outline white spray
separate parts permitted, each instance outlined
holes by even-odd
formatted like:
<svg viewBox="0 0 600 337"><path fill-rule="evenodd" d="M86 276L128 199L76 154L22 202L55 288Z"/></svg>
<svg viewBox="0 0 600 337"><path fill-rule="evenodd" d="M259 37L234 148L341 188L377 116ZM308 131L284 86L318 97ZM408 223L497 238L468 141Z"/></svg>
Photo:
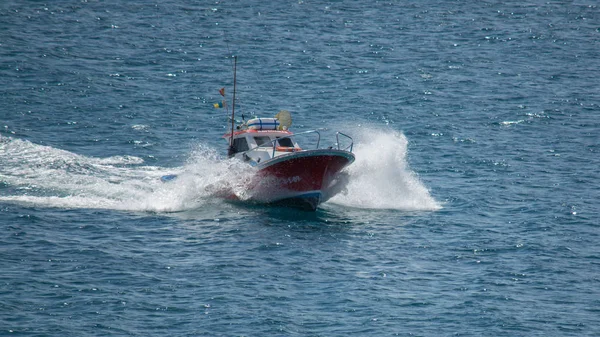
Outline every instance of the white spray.
<svg viewBox="0 0 600 337"><path fill-rule="evenodd" d="M187 164L181 167L167 168L152 166L144 166L141 158L129 156L116 156L105 158L95 158L78 155L70 152L17 139L3 138L0 141L0 186L5 185L0 191L0 201L18 202L48 207L71 208L88 208L159 212L177 212L201 207L218 192L226 188L235 193L241 188L238 182L244 178L245 164L232 160L220 160L214 150L201 146L194 150ZM178 174L178 179L168 183L161 183L160 177L168 174Z"/></svg>
<svg viewBox="0 0 600 337"><path fill-rule="evenodd" d="M355 142L354 152L357 160L347 168L348 178L348 183L345 191L331 199L330 202L358 208L412 210L437 210L441 207L431 196L426 188L415 173L409 169L407 162L408 142L404 134L391 130L385 130L370 128L354 129L352 132Z"/></svg>

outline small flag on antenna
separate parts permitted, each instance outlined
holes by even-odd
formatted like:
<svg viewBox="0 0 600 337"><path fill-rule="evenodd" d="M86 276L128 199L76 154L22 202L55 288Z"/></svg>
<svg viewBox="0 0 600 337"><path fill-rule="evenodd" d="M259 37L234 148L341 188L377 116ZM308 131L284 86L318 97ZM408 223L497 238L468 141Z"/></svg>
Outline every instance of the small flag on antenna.
<svg viewBox="0 0 600 337"><path fill-rule="evenodd" d="M219 93L222 94L220 95L224 97L225 95L225 88L221 88L219 91Z"/></svg>

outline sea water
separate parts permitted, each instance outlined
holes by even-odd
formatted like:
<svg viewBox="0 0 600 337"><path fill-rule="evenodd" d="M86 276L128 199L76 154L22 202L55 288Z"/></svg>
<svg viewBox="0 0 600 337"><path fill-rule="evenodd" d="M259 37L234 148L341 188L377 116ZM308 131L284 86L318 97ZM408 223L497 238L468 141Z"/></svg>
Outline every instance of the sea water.
<svg viewBox="0 0 600 337"><path fill-rule="evenodd" d="M600 109L600 10L595 2L331 2L319 1L265 2L183 2L5 1L0 4L0 300L0 335L45 336L274 336L594 336L600 334L600 253L598 249ZM272 117L281 109L292 111L292 132L322 128L322 146L336 144L335 130L352 136L356 161L344 171L345 188L313 213L244 202L244 184L251 173L243 163L227 158L225 139L232 107L234 54L237 58L235 118ZM230 202L217 193L224 189L233 191L242 201ZM179 178L164 184L159 177L176 173ZM225 99L225 108L212 107Z"/></svg>

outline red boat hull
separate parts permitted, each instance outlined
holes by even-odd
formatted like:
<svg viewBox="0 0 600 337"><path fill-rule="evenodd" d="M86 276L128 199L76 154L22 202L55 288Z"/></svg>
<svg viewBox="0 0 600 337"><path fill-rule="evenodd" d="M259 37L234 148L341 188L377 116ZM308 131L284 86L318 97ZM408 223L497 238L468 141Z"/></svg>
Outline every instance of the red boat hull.
<svg viewBox="0 0 600 337"><path fill-rule="evenodd" d="M279 156L259 164L257 173L250 184L248 191L249 199L258 202L285 205L314 211L320 203L333 196L334 190L333 186L343 169L354 161L355 157L351 152L331 149L301 151Z"/></svg>

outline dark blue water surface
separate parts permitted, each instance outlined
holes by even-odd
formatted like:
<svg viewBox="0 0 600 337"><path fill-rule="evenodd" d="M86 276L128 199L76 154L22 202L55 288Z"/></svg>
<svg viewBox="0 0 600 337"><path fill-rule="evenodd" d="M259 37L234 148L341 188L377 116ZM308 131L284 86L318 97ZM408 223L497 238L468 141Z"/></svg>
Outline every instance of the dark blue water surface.
<svg viewBox="0 0 600 337"><path fill-rule="evenodd" d="M7 1L0 2L0 335L53 336L600 336L600 188L600 9L595 1L381 1L48 1ZM352 134L357 161L348 169L348 188L314 213L221 200L211 191L224 185L236 189L246 173L242 164L225 158L226 109L213 109L223 86L230 102L233 89L233 54L238 56L236 110L238 115L271 117L281 109L292 111L294 132L323 127ZM170 184L160 183L160 175L178 173L182 178ZM336 140L324 135L325 144Z"/></svg>

